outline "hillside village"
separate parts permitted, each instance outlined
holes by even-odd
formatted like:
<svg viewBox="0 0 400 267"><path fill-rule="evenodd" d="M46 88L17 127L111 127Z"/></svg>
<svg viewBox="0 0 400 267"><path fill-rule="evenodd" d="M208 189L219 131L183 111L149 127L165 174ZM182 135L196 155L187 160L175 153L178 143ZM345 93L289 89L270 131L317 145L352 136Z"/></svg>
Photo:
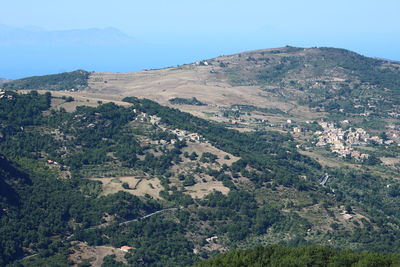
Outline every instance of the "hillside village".
<svg viewBox="0 0 400 267"><path fill-rule="evenodd" d="M149 115L143 112L139 113L136 109L132 110L137 114L135 121L139 121L143 122L148 121L153 125L176 136L177 138L178 139L173 139L169 142L174 145L178 140L181 141L202 142L200 141L206 142L206 141L202 136L197 133L191 133L183 130L177 129L168 129L165 125L161 124L160 125L161 118L157 116L153 115ZM169 143L165 140L161 139L158 143L164 144Z"/></svg>
<svg viewBox="0 0 400 267"><path fill-rule="evenodd" d="M351 158L357 161L367 160L371 156L367 153L363 153L357 150L355 147L374 145L383 146L396 145L400 146L400 130L398 129L383 132L381 136L369 134L365 129L358 127L350 127L350 120L344 120L340 123L349 126L344 129L336 123L332 122L319 121L317 125L321 126L322 130L312 131L311 132L317 139L315 143L314 143L316 147L327 147L331 152L335 153L338 157L345 158ZM293 127L293 133L303 133L307 131L307 128L302 126L297 126ZM312 122L307 121L308 124Z"/></svg>
<svg viewBox="0 0 400 267"><path fill-rule="evenodd" d="M221 118L225 117L228 121L228 125L237 128L250 128L262 126L281 131L290 131L294 133L294 137L299 137L298 134L317 137L317 140L313 143L317 147L327 147L331 152L335 153L338 157L345 158L351 158L357 161L362 161L368 159L371 155L358 151L355 147L372 145L385 146L396 145L400 146L400 128L393 125L390 126L391 130L385 130L379 136L371 134L361 127L351 127L352 122L348 119L344 120L339 123L322 121L316 121L308 120L303 123L290 119L277 118L282 121L279 123L271 121L270 116L254 116L252 110L247 110L233 106L229 108L220 107L221 112L214 114L214 117ZM256 107L251 108L256 109Z"/></svg>
<svg viewBox="0 0 400 267"><path fill-rule="evenodd" d="M369 156L368 154L359 152L352 147L355 145L365 145L369 143L373 143L381 145L386 144L388 145L393 143L393 140L384 140L378 136L370 136L364 129L360 128L350 128L347 130L337 127L335 123L319 122L319 124L323 129L323 131L318 131L314 133L318 136L318 141L315 146L329 146L332 152L337 153L339 157L350 157L359 160L367 159Z"/></svg>

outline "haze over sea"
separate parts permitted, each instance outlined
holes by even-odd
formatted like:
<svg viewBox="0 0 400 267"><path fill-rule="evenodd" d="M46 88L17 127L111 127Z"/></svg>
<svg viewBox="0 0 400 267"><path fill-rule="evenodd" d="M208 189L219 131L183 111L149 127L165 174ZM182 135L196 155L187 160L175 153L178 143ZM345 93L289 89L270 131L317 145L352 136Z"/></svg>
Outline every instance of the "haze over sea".
<svg viewBox="0 0 400 267"><path fill-rule="evenodd" d="M74 47L52 46L10 46L1 48L0 56L2 63L0 66L0 77L12 79L20 78L29 76L40 75L83 69L90 71L123 72L139 71L143 69L151 69L175 66L178 64L189 63L206 58L210 56L216 56L215 51L207 50L201 50L196 56L191 52L193 48L179 47L174 46L170 47L165 46L159 47L152 45L134 47L128 46L114 46L100 47L84 46Z"/></svg>
<svg viewBox="0 0 400 267"><path fill-rule="evenodd" d="M200 2L175 0L167 1L143 1L117 0L112 2L89 0L83 2L78 0L62 1L39 0L35 1L20 0L1 3L0 30L0 77L13 79L29 76L77 70L125 72L179 65L213 57L251 50L285 46L316 47L322 46L343 48L351 50L367 56L400 60L400 25L397 14L400 9L400 2L396 0L384 0L380 1L364 0L323 2L316 0L297 1L291 0L284 0L276 2L256 0L243 1L213 0L205 0ZM93 32L95 41L91 42ZM125 42L129 39L137 42Z"/></svg>

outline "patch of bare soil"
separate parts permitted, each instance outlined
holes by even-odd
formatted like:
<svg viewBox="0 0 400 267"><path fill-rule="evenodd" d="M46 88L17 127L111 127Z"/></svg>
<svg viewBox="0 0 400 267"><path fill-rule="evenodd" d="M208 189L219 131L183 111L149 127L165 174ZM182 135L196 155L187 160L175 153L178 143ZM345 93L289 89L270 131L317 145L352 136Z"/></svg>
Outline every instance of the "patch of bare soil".
<svg viewBox="0 0 400 267"><path fill-rule="evenodd" d="M203 153L208 152L216 155L218 158L216 161L221 165L226 164L230 167L234 161L235 162L241 158L234 156L231 154L223 151L215 147L209 143L206 143L188 142L186 147L181 151L190 153L195 152L199 155L199 159Z"/></svg>
<svg viewBox="0 0 400 267"><path fill-rule="evenodd" d="M218 191L226 195L230 191L228 187L224 186L221 181L216 181L210 176L206 174L199 174L194 171L199 166L215 169L220 169L223 164L230 165L241 158L234 156L215 147L208 143L200 142L202 143L192 142L188 142L186 147L181 150L184 152L188 152L189 155L194 152L199 156L196 160L192 160L182 157L182 162L172 167L171 171L177 175L180 174L191 174L194 176L196 183L191 186L185 186L185 192L195 198L202 198L215 191ZM215 163L204 163L199 160L204 152L212 153L218 157ZM176 178L171 180L178 185L182 184Z"/></svg>
<svg viewBox="0 0 400 267"><path fill-rule="evenodd" d="M104 257L111 255L116 255L116 261L118 261L127 264L127 262L124 257L125 253L118 248L103 246L88 246L86 243L78 242L73 245L73 253L69 255L69 260L75 263L71 266L78 266L78 264L84 262L88 262L94 267L100 267L103 263Z"/></svg>
<svg viewBox="0 0 400 267"><path fill-rule="evenodd" d="M102 195L106 195L113 194L119 191L124 191L137 196L143 196L147 194L154 198L159 199L160 198L159 193L163 188L158 178L140 177L109 177L105 178L88 178L89 180L100 181L102 184L102 188L103 190ZM124 183L128 184L129 188L124 188L123 185Z"/></svg>
<svg viewBox="0 0 400 267"><path fill-rule="evenodd" d="M385 157L381 157L380 159L383 163L383 164L391 166L393 166L397 164L400 164L400 158L393 158Z"/></svg>
<svg viewBox="0 0 400 267"><path fill-rule="evenodd" d="M205 181L207 182L200 181L202 182L198 182L194 185L185 187L186 191L186 193L190 194L193 198L202 198L208 195L213 192L218 191L225 195L229 193L230 189L224 186L221 181Z"/></svg>

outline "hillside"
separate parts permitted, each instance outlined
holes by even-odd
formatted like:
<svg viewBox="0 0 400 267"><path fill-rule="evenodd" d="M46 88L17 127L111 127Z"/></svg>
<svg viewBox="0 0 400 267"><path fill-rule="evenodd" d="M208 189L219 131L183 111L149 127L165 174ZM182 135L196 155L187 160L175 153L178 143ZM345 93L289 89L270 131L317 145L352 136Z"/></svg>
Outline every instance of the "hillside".
<svg viewBox="0 0 400 267"><path fill-rule="evenodd" d="M313 108L319 108L323 111L357 114L367 112L382 114L394 109L399 106L400 70L400 64L388 61L364 57L353 52L342 49L326 48L314 48L306 49L290 47L273 50L264 50L239 54L235 57L225 57L215 60L225 67L224 73L228 75L230 83L236 85L259 85L266 91L297 102L305 104Z"/></svg>
<svg viewBox="0 0 400 267"><path fill-rule="evenodd" d="M251 104L262 107L273 108L279 106L286 111L293 110L294 115L300 107L309 108L316 112L324 112L359 115L367 113L384 116L397 109L399 104L400 64L392 61L369 58L344 49L326 48L305 48L285 47L281 48L252 51L228 56L224 56L174 68L159 70L149 70L136 73L93 73L89 80L89 86L94 92L114 93L147 97L165 104L169 98L177 97L196 98L200 101L223 106L237 104ZM155 93L156 89L162 90Z"/></svg>
<svg viewBox="0 0 400 267"><path fill-rule="evenodd" d="M366 57L344 49L328 48L308 48L285 47L281 48L251 51L233 55L219 57L177 67L157 70L145 70L134 73L90 73L83 71L21 79L2 85L6 89L83 90L105 96L110 95L145 97L166 105L172 105L169 100L175 98L195 99L209 106L194 109L188 105L180 109L203 116L206 111L216 112L220 111L216 106L229 107L236 104L251 105L262 108L278 108L295 116L306 118L320 116L325 116L325 112L342 116L363 116L393 118L398 117L400 78L400 64L394 61Z"/></svg>
<svg viewBox="0 0 400 267"><path fill-rule="evenodd" d="M87 80L90 73L86 71L82 70L75 70L77 71L41 76L37 76L25 78L7 82L1 84L1 88L9 90L71 90L78 91L87 88Z"/></svg>
<svg viewBox="0 0 400 267"><path fill-rule="evenodd" d="M349 251L339 251L332 249L315 246L292 248L287 248L280 246L271 246L266 248L259 247L254 249L244 250L235 250L198 263L194 266L217 267L222 267L263 266L267 267L280 266L313 266L317 267L330 266L340 266L344 267L357 266L385 266L387 267L400 265L400 255L396 255L364 252L360 253L356 253Z"/></svg>
<svg viewBox="0 0 400 267"><path fill-rule="evenodd" d="M171 266L187 266L218 253L233 249L275 244L294 246L316 244L335 248L399 253L400 228L399 177L400 168L399 77L399 64L392 61L368 58L343 49L283 47L225 56L168 69L142 71L135 73L91 73L81 71L21 79L3 84L0 93L0 230L1 266L31 254L35 256L22 261L25 265L40 266L45 262L60 264L114 263ZM125 244L135 248L126 254L118 249ZM29 89L42 89L39 93Z"/></svg>
<svg viewBox="0 0 400 267"><path fill-rule="evenodd" d="M24 265L41 266L45 261L59 264L115 261L111 255L124 244L135 248L117 260L131 264L175 266L188 266L200 259L238 247L244 248L278 243L290 245L314 244L359 250L398 252L400 236L399 182L390 176L381 176L379 172L371 171L369 163L358 163L364 168L332 167L323 165L299 152L296 141L289 132L264 130L242 132L227 128L226 124L206 120L146 99L126 96L121 104L84 101L78 100L85 92L65 93L76 98L63 97L61 91L56 94L31 92L20 94L6 90L0 99L0 139L2 183L7 186L2 192L0 221L2 264L11 262L26 255L36 255L23 261ZM253 112L277 112L276 110L245 106ZM62 107L75 103L75 108L68 112Z"/></svg>
<svg viewBox="0 0 400 267"><path fill-rule="evenodd" d="M34 83L28 78L24 86L14 88L62 88L80 91L64 93L79 100L81 104L94 105L98 102L120 101L125 97L132 96L151 99L163 105L173 107L201 118L222 123L226 126L241 131L274 131L291 133L298 146L298 152L311 157L324 166L348 166L355 169L362 168L362 163L368 161L377 175L396 178L400 169L399 148L400 139L399 106L399 63L384 59L368 58L347 50L332 48L307 48L283 47L279 48L252 51L210 59L176 67L156 70L145 70L134 73L86 73L77 84L71 86L71 73L61 74L70 77L60 84L48 82L48 76L36 77ZM74 110L77 103L59 103L69 111ZM4 85L8 88L19 81Z"/></svg>
<svg viewBox="0 0 400 267"><path fill-rule="evenodd" d="M361 163L367 160L374 166L372 172L387 177L397 178L400 168L399 151L400 135L399 109L400 97L400 64L394 61L364 57L348 50L332 48L306 48L284 47L282 48L258 50L215 58L177 67L158 70L145 70L135 73L92 73L89 78L87 92L106 99L110 96L134 96L152 99L161 104L176 108L202 118L223 123L228 127L243 131L272 130L282 132L291 133L298 144L299 152L315 159L324 166L348 166L355 169L362 168Z"/></svg>
<svg viewBox="0 0 400 267"><path fill-rule="evenodd" d="M5 82L10 82L10 80L4 78L0 78L0 84L7 83Z"/></svg>
<svg viewBox="0 0 400 267"><path fill-rule="evenodd" d="M285 47L246 52L234 55L225 56L171 68L156 70L145 70L134 73L96 73L76 72L17 80L2 86L7 89L79 90L95 98L107 100L121 99L127 95L152 99L163 105L170 106L203 118L224 122L243 119L247 128L255 128L250 119L267 119L273 124L282 124L288 119L304 122L323 118L332 121L352 120L355 125L374 130L383 129L388 131L396 127L396 122L399 116L399 83L400 64L394 61L364 57L348 50L331 48L306 48ZM252 108L250 117L234 115L244 105ZM202 105L190 105L190 99L195 99ZM65 79L62 83L58 78ZM245 107L244 112L250 111Z"/></svg>

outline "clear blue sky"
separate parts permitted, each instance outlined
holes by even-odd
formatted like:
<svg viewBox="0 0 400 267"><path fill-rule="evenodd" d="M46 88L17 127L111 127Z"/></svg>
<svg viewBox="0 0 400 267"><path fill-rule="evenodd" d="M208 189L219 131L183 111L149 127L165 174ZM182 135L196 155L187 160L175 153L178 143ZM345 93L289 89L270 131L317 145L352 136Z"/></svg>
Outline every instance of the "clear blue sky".
<svg viewBox="0 0 400 267"><path fill-rule="evenodd" d="M244 1L230 0L204 0L200 1L180 0L151 1L119 0L108 1L80 0L57 1L51 0L14 0L0 2L1 10L0 23L12 26L35 26L50 30L115 27L139 40L150 44L183 47L187 48L187 53L198 53L202 56L209 57L252 49L268 48L286 45L310 47L311 46L329 46L349 49L368 56L383 57L400 60L400 21L399 16L400 0L338 0L334 1L312 0L288 0L272 1L248 0ZM175 62L180 64L185 62Z"/></svg>

